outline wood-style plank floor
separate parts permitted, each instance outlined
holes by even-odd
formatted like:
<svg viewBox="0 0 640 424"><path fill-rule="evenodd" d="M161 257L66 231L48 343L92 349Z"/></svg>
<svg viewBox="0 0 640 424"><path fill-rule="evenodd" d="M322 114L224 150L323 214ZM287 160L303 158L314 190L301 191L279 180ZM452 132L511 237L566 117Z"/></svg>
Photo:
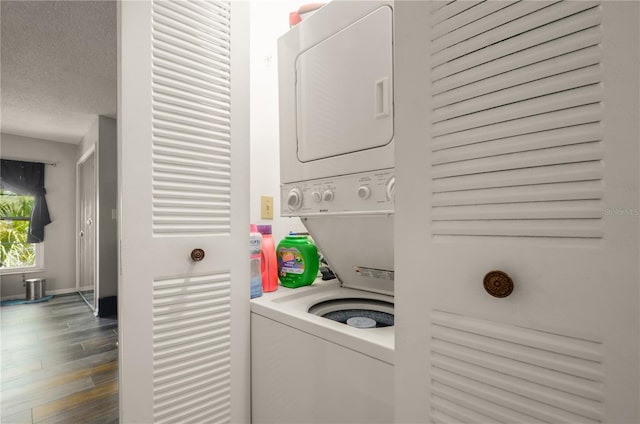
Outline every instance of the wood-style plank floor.
<svg viewBox="0 0 640 424"><path fill-rule="evenodd" d="M78 294L53 297L49 302L0 307L0 363L0 422L4 424L18 423L118 423L118 376L117 319L97 318Z"/></svg>

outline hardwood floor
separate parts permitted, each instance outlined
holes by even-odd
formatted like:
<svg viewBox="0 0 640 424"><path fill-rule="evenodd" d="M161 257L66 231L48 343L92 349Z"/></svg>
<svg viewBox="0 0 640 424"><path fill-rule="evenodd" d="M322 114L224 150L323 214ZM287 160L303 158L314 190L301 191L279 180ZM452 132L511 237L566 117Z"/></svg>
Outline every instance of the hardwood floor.
<svg viewBox="0 0 640 424"><path fill-rule="evenodd" d="M1 328L0 407L1 423L118 423L118 379L117 320L108 318L97 318L78 294L55 297L44 303L0 307Z"/></svg>

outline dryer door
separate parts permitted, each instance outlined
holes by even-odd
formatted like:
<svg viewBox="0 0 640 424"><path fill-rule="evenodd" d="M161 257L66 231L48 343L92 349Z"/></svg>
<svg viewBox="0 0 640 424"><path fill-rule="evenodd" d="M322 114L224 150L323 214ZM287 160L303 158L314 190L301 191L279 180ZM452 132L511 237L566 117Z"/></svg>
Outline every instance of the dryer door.
<svg viewBox="0 0 640 424"><path fill-rule="evenodd" d="M383 6L300 54L296 61L296 109L298 158L302 163L388 145L393 137L393 91L392 12L391 7Z"/></svg>

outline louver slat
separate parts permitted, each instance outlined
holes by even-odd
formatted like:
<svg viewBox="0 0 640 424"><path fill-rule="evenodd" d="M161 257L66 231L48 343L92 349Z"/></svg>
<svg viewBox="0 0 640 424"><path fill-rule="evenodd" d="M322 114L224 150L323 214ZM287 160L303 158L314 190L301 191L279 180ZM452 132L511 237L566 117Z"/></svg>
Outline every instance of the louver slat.
<svg viewBox="0 0 640 424"><path fill-rule="evenodd" d="M482 3L475 7L468 9L461 13L447 20L446 25L437 25L433 28L432 37L434 40L433 46L434 50L438 51L464 40L466 35L464 31L457 31L455 36L445 37L447 44L438 44L437 38L447 33L468 25L473 22L502 9L506 8L519 3L511 1L488 1ZM475 28L481 31L478 27L473 27Z"/></svg>
<svg viewBox="0 0 640 424"><path fill-rule="evenodd" d="M551 39L546 42L491 61L486 62L469 69L460 71L445 78L433 82L432 93L437 94L445 91L464 86L468 89L476 88L470 83L480 82L485 79L502 77L504 73L512 71L545 61L555 60L554 65L560 66L567 61L566 55L589 47L598 45L601 41L601 31L596 27L588 28L558 39ZM566 70L578 68L580 66L570 67ZM577 53L580 57L583 53ZM525 68L525 72L531 68Z"/></svg>
<svg viewBox="0 0 640 424"><path fill-rule="evenodd" d="M432 189L433 193L460 191L487 188L522 186L540 184L597 180L602 178L603 170L598 161L586 162L547 166L538 166L528 169L517 169L501 171L490 171L480 174L471 173L467 176L440 179L434 182ZM563 160L550 155L549 160ZM494 163L487 163L487 168L493 167Z"/></svg>
<svg viewBox="0 0 640 424"><path fill-rule="evenodd" d="M434 151L455 147L470 145L475 143L504 140L510 137L531 136L537 135L539 140L543 140L548 130L569 129L578 133L584 124L599 123L602 119L602 106L600 103L580 106L578 107L545 113L519 119L516 123L509 121L488 126L479 129L475 128L445 135L433 139L432 144Z"/></svg>
<svg viewBox="0 0 640 424"><path fill-rule="evenodd" d="M228 422L228 404L230 397L230 275L225 273L204 276L155 280L153 286L153 368L154 390L154 422L163 423L186 422L193 417L199 417L206 412L208 417L220 413L220 422Z"/></svg>
<svg viewBox="0 0 640 424"><path fill-rule="evenodd" d="M495 108L506 105L514 109L513 103L519 102L548 95L552 95L573 89L577 92L579 88L597 84L600 80L601 72L599 65L588 66L565 73L557 73L548 77L541 78L540 72L535 72L532 76L539 78L533 81L510 85L508 88L499 88L495 91L474 98L470 98L463 102L455 102L447 101L448 106L439 108L432 116L432 122L438 122ZM590 87L588 91L598 91L597 88ZM550 110L547 105L542 111Z"/></svg>
<svg viewBox="0 0 640 424"><path fill-rule="evenodd" d="M230 81L229 2L161 2L153 3L152 76L153 123L152 191L153 235L158 236L179 236L196 233L202 235L228 234L230 230Z"/></svg>
<svg viewBox="0 0 640 424"><path fill-rule="evenodd" d="M464 422L565 422L598 423L604 419L604 390L602 364L604 354L601 342L571 336L508 325L435 310L432 314L431 343L431 356L432 414L445 423Z"/></svg>
<svg viewBox="0 0 640 424"><path fill-rule="evenodd" d="M603 106L601 55L600 7L597 2L523 2L499 8L484 4L475 6L448 4L435 12L444 18L436 21L431 46L432 85L431 122L432 234L438 236L581 238L588 239L602 238L603 154L604 150L601 125Z"/></svg>
<svg viewBox="0 0 640 424"><path fill-rule="evenodd" d="M550 3L544 2L529 2L525 1L504 10L489 19L484 19L483 22L492 22L497 26L487 31L480 24L468 26L458 31L465 40L431 55L435 66L451 61L478 51L490 45L510 39L515 39L522 34L527 38L532 37L532 32L540 30L551 25L554 21L594 7L597 3L584 1L576 2L560 2L548 7L543 7ZM449 37L442 37L446 40Z"/></svg>
<svg viewBox="0 0 640 424"><path fill-rule="evenodd" d="M471 113L434 124L432 135L438 136L490 125L555 111L559 111L590 104L597 103L602 97L602 91L600 86L595 84L566 91L557 92L539 97L534 97L538 89L542 95L543 86L536 89L535 83L530 92L523 95L533 97L525 101L523 101L499 105L489 109ZM469 102L469 108L474 107L473 102ZM509 95L504 95L507 100Z"/></svg>
<svg viewBox="0 0 640 424"><path fill-rule="evenodd" d="M437 23L445 21L463 12L468 9L479 6L483 2L479 1L454 1L447 5L447 6L433 11L433 22Z"/></svg>
<svg viewBox="0 0 640 424"><path fill-rule="evenodd" d="M527 155L523 155L518 152L492 157L477 158L470 160L442 164L437 167L431 175L437 180L433 182L436 187L446 183L450 183L454 181L469 180L463 176L473 175L477 185L481 181L495 181L501 179L504 186L516 185L509 178L521 173L521 178L532 177L540 177L535 173L546 174L554 174L560 176L565 168L568 174L575 174L574 169L579 162L581 167L585 171L589 169L600 170L599 161L603 154L602 146L598 143L588 143L584 145L571 145L529 151ZM513 171L509 173L489 174L501 171ZM547 180L546 183L552 183L554 180ZM595 163L585 163L593 160ZM587 179L600 179L599 178L585 178ZM557 166L551 168L552 164ZM452 177L462 177L457 179Z"/></svg>
<svg viewBox="0 0 640 424"><path fill-rule="evenodd" d="M447 148L431 153L431 164L436 165L479 158L486 158L513 153L558 147L576 144L587 143L599 141L603 138L602 129L598 121L580 125L576 129L572 126L558 128L549 130L535 131L522 135L489 140L479 143L466 145L462 148Z"/></svg>
<svg viewBox="0 0 640 424"><path fill-rule="evenodd" d="M542 44L598 25L602 22L599 9L595 8L540 27L533 30L488 46L487 47L459 57L453 60L441 64L433 63L432 66L437 66L432 73L432 79L437 80L474 67L491 60L495 60L526 49L536 45Z"/></svg>
<svg viewBox="0 0 640 424"><path fill-rule="evenodd" d="M473 84L451 89L433 97L433 107L438 108L444 105L450 105L480 96L528 83L574 70L576 73L586 66L592 73L596 66L589 66L599 64L602 55L600 49L590 46L588 51L580 51L569 53L558 58L554 58L523 67L484 79Z"/></svg>

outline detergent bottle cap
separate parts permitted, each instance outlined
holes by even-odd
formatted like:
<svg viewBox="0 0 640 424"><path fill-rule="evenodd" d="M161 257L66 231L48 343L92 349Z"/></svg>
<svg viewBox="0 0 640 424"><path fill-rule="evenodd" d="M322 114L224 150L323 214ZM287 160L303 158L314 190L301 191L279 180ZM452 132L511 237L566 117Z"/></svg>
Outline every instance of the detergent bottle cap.
<svg viewBox="0 0 640 424"><path fill-rule="evenodd" d="M272 234L272 226L268 224L264 225L257 225L257 231L261 233L262 234Z"/></svg>

